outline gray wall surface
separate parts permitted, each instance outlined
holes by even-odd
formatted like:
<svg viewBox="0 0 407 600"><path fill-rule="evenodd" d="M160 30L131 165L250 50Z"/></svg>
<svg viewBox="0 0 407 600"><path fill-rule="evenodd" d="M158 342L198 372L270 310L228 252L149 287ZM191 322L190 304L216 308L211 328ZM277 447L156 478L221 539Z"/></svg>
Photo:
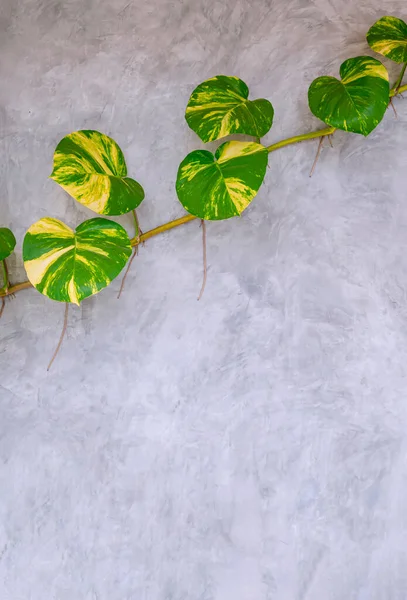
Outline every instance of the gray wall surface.
<svg viewBox="0 0 407 600"><path fill-rule="evenodd" d="M70 313L67 337L51 372L45 371L62 327L63 307L29 289L9 301L0 324L0 600L407 600L407 250L406 143L407 102L397 98L398 121L391 110L369 138L336 132L332 150L326 142L313 179L308 177L318 144L317 140L271 153L265 186L241 218L208 224L208 282L202 301L196 302L202 279L201 231L197 221L149 241L136 258L120 302L116 298L120 280ZM53 216L75 226L91 215L48 178L57 141L72 131L89 127L111 135L124 150L130 174L143 184L147 197L138 212L144 231L183 214L174 189L177 166L189 151L203 146L184 121L185 105L194 86L214 74L236 74L248 83L253 97L269 97L275 108L275 123L264 143L322 127L307 107L307 88L321 74L336 75L343 59L370 52L364 37L370 25L385 13L407 18L406 2L370 0L0 0L0 122L1 224L12 227L18 238L17 255L9 262L14 281L25 279L20 248L25 230L40 217ZM394 80L398 66L385 61ZM119 220L133 233L129 215Z"/></svg>

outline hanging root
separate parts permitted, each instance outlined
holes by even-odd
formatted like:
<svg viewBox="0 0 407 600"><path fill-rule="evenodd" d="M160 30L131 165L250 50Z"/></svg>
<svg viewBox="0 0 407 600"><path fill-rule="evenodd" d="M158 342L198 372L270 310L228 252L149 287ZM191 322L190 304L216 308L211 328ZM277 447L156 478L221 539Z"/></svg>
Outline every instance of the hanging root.
<svg viewBox="0 0 407 600"><path fill-rule="evenodd" d="M142 232L140 227L137 213L134 208L132 212L133 214L135 226L135 230L137 245L135 245L133 253L129 261L124 275L121 284L119 292L116 299L119 299L124 289L125 282L129 271L133 261L135 257L138 253L138 244L140 243L140 239ZM143 240L142 244L145 245Z"/></svg>
<svg viewBox="0 0 407 600"><path fill-rule="evenodd" d="M47 368L47 371L49 371L59 351L63 341L66 332L67 326L68 315L69 303L66 303L65 306L64 321L62 330L58 344L54 353Z"/></svg>
<svg viewBox="0 0 407 600"><path fill-rule="evenodd" d="M203 293L205 289L207 277L207 259L206 236L206 224L204 220L202 218L201 222L202 230L203 256L203 280L201 289L199 295L197 299L199 301L202 297Z"/></svg>
<svg viewBox="0 0 407 600"><path fill-rule="evenodd" d="M324 139L325 138L321 137L319 142L317 151L312 167L310 172L309 177L313 177L312 176L315 170L321 152Z"/></svg>
<svg viewBox="0 0 407 600"><path fill-rule="evenodd" d="M1 301L0 313L0 317L1 319L5 306L5 298L3 297L2 296Z"/></svg>
<svg viewBox="0 0 407 600"><path fill-rule="evenodd" d="M396 109L394 105L393 100L394 99L390 98L389 104L392 108L396 119L398 119L398 115Z"/></svg>
<svg viewBox="0 0 407 600"><path fill-rule="evenodd" d="M134 249L133 253L129 261L124 275L121 284L119 292L117 296L117 299L119 299L123 291L126 279L132 263L135 257L138 253L138 246L135 246Z"/></svg>

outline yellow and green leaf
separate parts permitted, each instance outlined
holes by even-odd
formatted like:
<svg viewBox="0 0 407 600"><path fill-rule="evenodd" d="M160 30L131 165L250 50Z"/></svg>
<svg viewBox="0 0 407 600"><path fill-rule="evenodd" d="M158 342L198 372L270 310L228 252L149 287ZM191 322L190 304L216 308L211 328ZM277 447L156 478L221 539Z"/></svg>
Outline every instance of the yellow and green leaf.
<svg viewBox="0 0 407 600"><path fill-rule="evenodd" d="M367 136L382 120L389 102L389 79L387 70L380 61L366 56L347 59L340 67L340 74L341 80L327 76L320 77L313 81L308 92L309 105L313 114L327 124L339 129Z"/></svg>
<svg viewBox="0 0 407 600"><path fill-rule="evenodd" d="M96 218L85 221L74 231L62 222L52 218L43 218L32 225L26 233L23 244L23 258L28 278L34 287L40 292L51 299L62 302L69 302L79 305L81 301L105 288L122 270L131 254L131 247L129 237L122 226L112 221L102 218Z"/></svg>
<svg viewBox="0 0 407 600"><path fill-rule="evenodd" d="M217 149L215 155L205 150L194 151L187 155L180 165L177 176L176 189L179 200L188 212L202 219L211 220L218 220L225 219L240 215L247 207L256 195L263 181L266 171L268 159L268 150L258 143L233 141L224 143Z"/></svg>
<svg viewBox="0 0 407 600"><path fill-rule="evenodd" d="M4 260L12 253L14 249L16 244L16 240L14 235L10 229L5 227L0 227L0 260Z"/></svg>
<svg viewBox="0 0 407 600"><path fill-rule="evenodd" d="M248 100L249 92L247 85L240 78L220 75L205 81L196 87L189 100L186 110L185 118L190 128L200 137L203 142L210 142L232 134L244 134L261 138L268 132L273 123L274 109L270 102L266 99Z"/></svg>
<svg viewBox="0 0 407 600"><path fill-rule="evenodd" d="M75 199L88 208L99 214L110 215L119 215L124 214L136 208L142 201L144 197L144 191L140 184L127 176L127 168L122 151L113 139L97 131L91 130L83 130L69 134L60 141L55 150L53 170L50 176L56 182Z"/></svg>
<svg viewBox="0 0 407 600"><path fill-rule="evenodd" d="M384 16L375 23L369 30L367 34L367 40L370 47L376 52L398 63L402 63L407 62L407 24L401 19L391 16Z"/></svg>

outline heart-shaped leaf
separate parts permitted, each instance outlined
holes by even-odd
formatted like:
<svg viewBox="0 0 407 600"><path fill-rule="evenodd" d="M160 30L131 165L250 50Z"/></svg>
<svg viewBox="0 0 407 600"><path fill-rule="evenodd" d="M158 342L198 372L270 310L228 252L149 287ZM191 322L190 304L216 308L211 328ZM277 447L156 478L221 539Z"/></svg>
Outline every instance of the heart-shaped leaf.
<svg viewBox="0 0 407 600"><path fill-rule="evenodd" d="M313 81L308 92L309 105L313 114L329 125L342 130L361 134L366 136L379 124L383 117L389 102L389 80L386 68L378 60L365 56L347 59L340 67L341 81L333 77L323 76Z"/></svg>
<svg viewBox="0 0 407 600"><path fill-rule="evenodd" d="M398 63L407 62L407 24L402 20L398 18L390 16L384 16L375 23L369 30L367 34L367 40L370 47L376 52L385 56Z"/></svg>
<svg viewBox="0 0 407 600"><path fill-rule="evenodd" d="M272 126L274 110L270 102L266 99L248 100L249 91L247 86L240 78L221 75L202 82L192 93L187 106L185 117L190 128L200 137L203 142L208 142L216 140L231 134L244 134L260 138L266 134Z"/></svg>
<svg viewBox="0 0 407 600"><path fill-rule="evenodd" d="M131 254L131 247L129 237L122 226L112 221L101 218L90 219L78 226L75 232L61 221L51 218L43 218L32 225L26 233L23 244L23 259L28 277L33 286L44 295L56 301L79 304L82 300L98 292L107 286L122 270Z"/></svg>
<svg viewBox="0 0 407 600"><path fill-rule="evenodd" d="M110 215L119 215L124 214L136 208L142 201L144 197L144 191L140 184L127 176L127 168L122 151L113 139L97 131L89 130L83 130L69 134L60 141L55 150L53 170L50 176L55 181L74 198L88 208L99 214Z"/></svg>
<svg viewBox="0 0 407 600"><path fill-rule="evenodd" d="M257 194L265 175L268 159L268 150L258 143L233 141L224 143L217 149L215 155L205 150L194 151L187 155L180 165L177 176L176 189L179 200L188 212L202 219L211 220L217 220L226 219L241 214Z"/></svg>
<svg viewBox="0 0 407 600"><path fill-rule="evenodd" d="M3 227L0 230L0 260L4 260L12 253L14 249L16 244L16 240L14 235L10 229Z"/></svg>

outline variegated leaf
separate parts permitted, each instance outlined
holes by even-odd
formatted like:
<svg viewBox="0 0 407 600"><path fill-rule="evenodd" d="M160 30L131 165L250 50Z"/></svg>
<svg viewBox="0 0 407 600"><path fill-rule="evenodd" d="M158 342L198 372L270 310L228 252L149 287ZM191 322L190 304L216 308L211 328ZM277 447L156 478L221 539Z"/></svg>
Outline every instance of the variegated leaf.
<svg viewBox="0 0 407 600"><path fill-rule="evenodd" d="M14 249L16 244L16 240L14 235L10 229L5 227L0 227L0 260L4 260L12 253Z"/></svg>
<svg viewBox="0 0 407 600"><path fill-rule="evenodd" d="M333 77L323 76L314 80L309 89L308 94L309 105L313 114L329 125L342 130L361 134L367 136L382 120L389 102L389 79L387 70L378 60L365 56L347 59L341 66L340 71L341 81Z"/></svg>
<svg viewBox="0 0 407 600"><path fill-rule="evenodd" d="M258 143L233 141L222 144L216 151L215 155L205 150L192 151L181 163L177 174L176 190L180 201L188 212L200 218L208 220L217 220L226 219L240 214L246 209L257 193L261 185L265 175L268 159L268 150Z"/></svg>
<svg viewBox="0 0 407 600"><path fill-rule="evenodd" d="M370 29L367 34L367 40L370 47L376 52L398 63L402 63L407 62L407 24L401 19L391 16L384 16L375 23Z"/></svg>
<svg viewBox="0 0 407 600"><path fill-rule="evenodd" d="M78 305L81 301L105 288L122 270L131 254L131 247L129 237L122 226L112 221L101 218L90 219L78 226L75 232L61 221L51 218L43 218L32 225L26 233L23 244L23 258L28 278L34 287L43 294L56 301L73 303Z"/></svg>
<svg viewBox="0 0 407 600"><path fill-rule="evenodd" d="M91 130L83 130L69 134L60 141L55 150L53 171L50 177L54 180L75 199L88 208L99 214L110 215L119 215L124 214L136 208L142 201L144 197L144 191L140 184L127 176L127 168L122 151L113 139L97 131Z"/></svg>
<svg viewBox="0 0 407 600"><path fill-rule="evenodd" d="M187 106L185 117L190 128L197 133L203 142L208 142L216 140L231 134L244 134L260 138L266 134L272 126L274 110L270 102L266 99L248 100L249 91L247 85L237 77L225 76L221 75L207 80L199 85L192 93Z"/></svg>

